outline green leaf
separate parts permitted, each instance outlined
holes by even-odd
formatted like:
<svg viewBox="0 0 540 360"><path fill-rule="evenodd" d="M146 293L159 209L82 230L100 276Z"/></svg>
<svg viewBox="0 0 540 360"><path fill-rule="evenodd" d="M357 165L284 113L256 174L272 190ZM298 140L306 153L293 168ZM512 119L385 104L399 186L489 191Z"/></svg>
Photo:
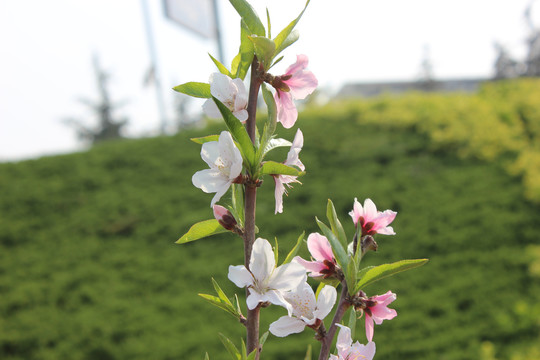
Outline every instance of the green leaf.
<svg viewBox="0 0 540 360"><path fill-rule="evenodd" d="M243 20L241 20L241 32L240 47L239 52L233 60L231 67L231 72L238 78L244 79L251 64L253 60L254 54L254 47L253 42L248 38L252 34Z"/></svg>
<svg viewBox="0 0 540 360"><path fill-rule="evenodd" d="M263 83L261 87L264 100L267 106L268 110L268 118L263 131L263 135L261 139L259 147L257 149L256 158L262 161L266 153L272 149L267 149L268 145L271 140L276 128L277 120L277 107L273 95L264 83Z"/></svg>
<svg viewBox="0 0 540 360"><path fill-rule="evenodd" d="M255 349L248 355L250 356L247 356L246 360L255 360L256 358L257 353L257 349Z"/></svg>
<svg viewBox="0 0 540 360"><path fill-rule="evenodd" d="M243 339L241 339L242 348L241 355L241 359L243 360L247 360L247 349L245 343Z"/></svg>
<svg viewBox="0 0 540 360"><path fill-rule="evenodd" d="M189 229L187 233L183 235L180 239L175 242L178 244L182 244L193 241L201 239L212 235L227 232L229 231L222 227L216 219L211 219L196 223Z"/></svg>
<svg viewBox="0 0 540 360"><path fill-rule="evenodd" d="M260 346L262 347L266 341L267 337L268 339L269 331L266 331L261 337L259 341Z"/></svg>
<svg viewBox="0 0 540 360"><path fill-rule="evenodd" d="M267 161L262 164L261 170L261 174L282 175L301 176L305 174L305 172L299 170L293 167L285 165L284 164L272 161Z"/></svg>
<svg viewBox="0 0 540 360"><path fill-rule="evenodd" d="M207 352L205 355L205 360L209 360L209 356Z"/></svg>
<svg viewBox="0 0 540 360"><path fill-rule="evenodd" d="M211 98L212 96L210 90L210 85L206 83L194 82L190 82L183 84L179 85L173 88L175 91L191 96L201 98Z"/></svg>
<svg viewBox="0 0 540 360"><path fill-rule="evenodd" d="M354 338L355 336L356 322L357 318L356 317L356 311L355 311L353 306L351 306L350 309L348 324L349 329L350 327L351 333L351 338L355 339Z"/></svg>
<svg viewBox="0 0 540 360"><path fill-rule="evenodd" d="M191 138L190 140L198 144L203 144L207 142L215 141L219 141L219 135L207 135L209 136L195 138Z"/></svg>
<svg viewBox="0 0 540 360"><path fill-rule="evenodd" d="M267 22L267 28L268 38L271 38L271 25L270 16L268 8L266 8Z"/></svg>
<svg viewBox="0 0 540 360"><path fill-rule="evenodd" d="M231 356L234 360L241 360L241 354L233 343L225 336L221 333L217 334L219 335L220 339L227 350Z"/></svg>
<svg viewBox="0 0 540 360"><path fill-rule="evenodd" d="M234 307L233 306L229 299L223 291L213 277L212 280L213 286L220 299L232 307Z"/></svg>
<svg viewBox="0 0 540 360"><path fill-rule="evenodd" d="M222 102L216 98L212 97L224 119L225 122L231 134L236 141L239 146L239 149L247 162L248 171L252 171L255 166L255 150L250 138L245 128L242 124Z"/></svg>
<svg viewBox="0 0 540 360"><path fill-rule="evenodd" d="M230 71L226 68L227 67L220 62L220 61L215 58L210 54L207 55L209 55L211 59L217 67L219 71L223 74L228 76L231 78L233 78L233 76Z"/></svg>
<svg viewBox="0 0 540 360"><path fill-rule="evenodd" d="M274 66L282 60L283 60L284 56L279 57L278 59L273 62L270 68L272 68Z"/></svg>
<svg viewBox="0 0 540 360"><path fill-rule="evenodd" d="M425 264L430 260L427 259L416 259L412 260L403 260L396 262L388 264L381 265L370 268L366 271L362 270L359 272L357 277L359 280L354 289L355 294L357 292L366 286L379 280L396 274L401 272L421 266Z"/></svg>
<svg viewBox="0 0 540 360"><path fill-rule="evenodd" d="M338 263L341 267L345 274L347 270L348 260L348 256L345 250L340 242L337 238L332 232L330 228L322 222L316 218L316 221L319 227L325 236L326 236L330 243L334 253L336 255L336 259Z"/></svg>
<svg viewBox="0 0 540 360"><path fill-rule="evenodd" d="M286 258L283 263L284 264L291 262L294 257L295 257L299 250L305 235L305 230L299 237L295 246L291 250L288 254Z"/></svg>
<svg viewBox="0 0 540 360"><path fill-rule="evenodd" d="M276 55L278 54L298 39L298 35L296 35L296 39L292 42L288 39L293 31L294 28L304 13L310 1L308 0L306 3L304 8L297 18L294 20L278 34L274 40L276 44Z"/></svg>
<svg viewBox="0 0 540 360"><path fill-rule="evenodd" d="M270 68L271 62L274 56L276 48L274 41L265 37L251 36L248 38L253 42L256 55L258 59L263 65L265 70L267 70Z"/></svg>
<svg viewBox="0 0 540 360"><path fill-rule="evenodd" d="M311 360L312 358L312 348L310 343L308 346L308 347L304 360Z"/></svg>
<svg viewBox="0 0 540 360"><path fill-rule="evenodd" d="M348 289L349 295L354 295L355 293L354 291L357 278L358 267L354 257L350 256L348 260L348 265L347 269L344 273L345 279L348 286Z"/></svg>
<svg viewBox="0 0 540 360"><path fill-rule="evenodd" d="M213 305L225 311L230 314L236 318L239 318L239 314L237 313L235 308L231 305L230 304L229 306L230 300L228 304L218 297L212 295L199 293L198 295L209 302Z"/></svg>
<svg viewBox="0 0 540 360"><path fill-rule="evenodd" d="M298 40L300 35L298 30L293 30L282 43L280 47L276 44L276 49L275 56L276 56L282 51L293 44Z"/></svg>
<svg viewBox="0 0 540 360"><path fill-rule="evenodd" d="M330 199L328 199L327 208L327 217L330 223L332 231L340 241L344 248L347 248L348 242L346 234L340 221L337 216L334 205Z"/></svg>
<svg viewBox="0 0 540 360"><path fill-rule="evenodd" d="M322 282L320 282L317 288L315 293L315 297L318 298L319 294L324 287L324 286L328 285Z"/></svg>
<svg viewBox="0 0 540 360"><path fill-rule="evenodd" d="M265 31L264 26L255 11L247 1L243 0L229 0L247 26L251 33L260 36L265 36Z"/></svg>
<svg viewBox="0 0 540 360"><path fill-rule="evenodd" d="M245 226L244 225L244 187L240 184L232 184L232 205L234 210L235 216L241 227Z"/></svg>

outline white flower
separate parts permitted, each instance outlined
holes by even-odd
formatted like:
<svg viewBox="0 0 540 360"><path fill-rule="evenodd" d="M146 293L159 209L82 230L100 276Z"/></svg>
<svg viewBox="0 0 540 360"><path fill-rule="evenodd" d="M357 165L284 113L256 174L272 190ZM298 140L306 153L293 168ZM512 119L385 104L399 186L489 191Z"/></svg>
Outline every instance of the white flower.
<svg viewBox="0 0 540 360"><path fill-rule="evenodd" d="M376 349L375 343L371 341L366 345L360 344L357 340L353 345L351 335L351 331L348 327L338 324L335 325L340 326L341 329L338 336L336 347L338 351L338 355L331 355L329 360L372 360L374 356Z"/></svg>
<svg viewBox="0 0 540 360"><path fill-rule="evenodd" d="M208 164L210 168L196 172L192 178L193 185L208 193L216 193L211 202L211 207L224 195L232 183L240 174L242 170L242 156L235 144L230 133L224 130L220 135L219 141L215 141L207 142L202 145L201 156L204 161Z"/></svg>
<svg viewBox="0 0 540 360"><path fill-rule="evenodd" d="M247 299L247 305L250 310L255 309L259 303L269 302L273 304L286 307L290 316L293 311L293 306L288 302L284 298L285 293L297 288L307 280L306 271L300 264L293 262L276 267L274 253L270 244L266 239L258 238L253 245L249 266L250 271L243 265L229 267L228 278L240 288L246 287L250 290Z"/></svg>
<svg viewBox="0 0 540 360"><path fill-rule="evenodd" d="M232 79L226 75L219 73L212 73L209 80L211 94L229 108L235 117L236 117L243 122L247 120L248 116L247 110L246 110L248 102L248 94L243 82L240 78ZM221 114L213 99L208 99L203 105L203 110L208 117L215 118L221 118Z"/></svg>
<svg viewBox="0 0 540 360"><path fill-rule="evenodd" d="M331 311L335 303L337 295L335 287L327 285L321 290L317 299L315 299L315 295L309 283L305 283L294 291L285 294L284 297L287 302L291 304L293 308L292 317L288 316L284 316L271 324L269 329L272 334L276 336L283 337L293 333L298 333L303 331L306 325L316 328L320 326L321 322Z"/></svg>
<svg viewBox="0 0 540 360"><path fill-rule="evenodd" d="M287 175L274 175L275 187L275 213L283 213L283 195L288 193L285 185L290 188L292 183L301 183L297 180L297 176ZM295 166L304 172L305 167L299 158L299 154L303 146L303 142L304 140L302 131L298 129L284 164L290 166Z"/></svg>

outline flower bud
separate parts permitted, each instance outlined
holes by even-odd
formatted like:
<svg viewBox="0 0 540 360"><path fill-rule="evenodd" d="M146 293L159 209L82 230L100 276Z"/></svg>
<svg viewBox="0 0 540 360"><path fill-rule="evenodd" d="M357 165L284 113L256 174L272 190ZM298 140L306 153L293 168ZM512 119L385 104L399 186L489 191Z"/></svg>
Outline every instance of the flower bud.
<svg viewBox="0 0 540 360"><path fill-rule="evenodd" d="M233 215L230 212L230 211L222 206L218 205L214 205L213 208L214 216L221 226L222 226L226 229L231 231L235 229L237 222Z"/></svg>
<svg viewBox="0 0 540 360"><path fill-rule="evenodd" d="M361 242L361 247L362 255L371 250L373 251L377 251L378 247L378 245L374 239L371 235L366 235L368 236L364 236Z"/></svg>

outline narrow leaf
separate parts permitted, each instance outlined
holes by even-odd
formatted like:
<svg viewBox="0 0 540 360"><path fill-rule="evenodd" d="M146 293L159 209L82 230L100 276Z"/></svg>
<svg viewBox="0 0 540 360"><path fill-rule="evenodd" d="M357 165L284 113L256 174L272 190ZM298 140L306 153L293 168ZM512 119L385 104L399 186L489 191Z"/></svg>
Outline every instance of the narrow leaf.
<svg viewBox="0 0 540 360"><path fill-rule="evenodd" d="M266 331L261 337L259 341L260 346L262 347L266 341L267 337L268 339L269 331Z"/></svg>
<svg viewBox="0 0 540 360"><path fill-rule="evenodd" d="M345 279L348 286L348 289L349 295L354 295L355 293L354 291L357 278L357 272L358 272L357 268L358 268L354 257L350 256L348 260L348 266L346 271L344 271Z"/></svg>
<svg viewBox="0 0 540 360"><path fill-rule="evenodd" d="M308 347L304 360L311 360L312 358L312 348L310 343L308 346Z"/></svg>
<svg viewBox="0 0 540 360"><path fill-rule="evenodd" d="M421 266L425 264L430 260L426 259L415 259L413 260L403 260L393 263L376 266L364 272L360 271L359 276L361 272L362 277L358 276L359 280L355 287L355 292L357 292L361 289L370 284L379 280L396 274L401 272Z"/></svg>
<svg viewBox="0 0 540 360"><path fill-rule="evenodd" d="M266 8L267 22L267 28L268 38L271 38L271 25L270 16L268 8Z"/></svg>
<svg viewBox="0 0 540 360"><path fill-rule="evenodd" d="M179 85L173 88L175 91L191 96L201 98L208 98L212 97L210 90L210 85L206 83L194 82L190 82L183 84Z"/></svg>
<svg viewBox="0 0 540 360"><path fill-rule="evenodd" d="M261 87L264 100L267 106L268 112L268 117L265 125L263 130L263 134L260 143L259 147L257 149L256 158L262 161L266 153L272 149L267 149L268 145L271 140L276 128L277 120L277 108L274 97L270 91L264 82Z"/></svg>
<svg viewBox="0 0 540 360"><path fill-rule="evenodd" d="M270 68L272 68L274 66L282 60L283 60L284 56L279 57L278 59L273 62Z"/></svg>
<svg viewBox="0 0 540 360"><path fill-rule="evenodd" d="M216 219L210 219L195 224L189 229L187 233L183 235L180 239L176 241L177 244L181 244L201 239L208 236L221 233L229 231L222 227Z"/></svg>
<svg viewBox="0 0 540 360"><path fill-rule="evenodd" d="M255 360L256 358L257 353L257 349L254 349L249 355L246 359L249 360Z"/></svg>
<svg viewBox="0 0 540 360"><path fill-rule="evenodd" d="M213 277L212 280L213 286L220 299L224 302L233 307L233 306L229 299L223 291Z"/></svg>
<svg viewBox="0 0 540 360"><path fill-rule="evenodd" d="M223 310L232 315L236 318L240 318L238 314L233 306L226 303L218 297L212 295L206 294L199 294L197 295L201 297L212 304L213 305Z"/></svg>
<svg viewBox="0 0 540 360"><path fill-rule="evenodd" d="M241 227L245 226L244 225L244 187L240 184L232 184L232 204L236 217L235 217L239 222Z"/></svg>
<svg viewBox="0 0 540 360"><path fill-rule="evenodd" d="M299 237L296 244L291 250L288 254L286 258L283 263L284 264L291 262L294 257L295 257L299 250L305 235L305 230Z"/></svg>
<svg viewBox="0 0 540 360"><path fill-rule="evenodd" d="M190 140L198 144L203 144L207 142L215 141L219 141L219 135L207 135L209 136L195 138L191 138Z"/></svg>
<svg viewBox="0 0 540 360"><path fill-rule="evenodd" d="M293 30L281 44L279 47L276 43L276 46L275 57L285 49L293 44L298 40L300 35L298 30Z"/></svg>
<svg viewBox="0 0 540 360"><path fill-rule="evenodd" d="M340 221L337 216L334 205L330 199L328 199L327 208L327 217L330 223L332 231L340 241L344 248L348 248L347 247L348 242L346 234Z"/></svg>
<svg viewBox="0 0 540 360"><path fill-rule="evenodd" d="M286 27L278 34L274 40L276 44L276 55L283 51L286 47L290 45L290 43L287 45L285 40L289 37L294 28L301 18L305 11L310 1L311 0L308 0L305 5L304 8L297 18L295 19Z"/></svg>
<svg viewBox="0 0 540 360"><path fill-rule="evenodd" d="M293 167L276 162L272 161L267 161L262 164L261 174L282 175L301 176L305 174L305 172L299 170Z"/></svg>
<svg viewBox="0 0 540 360"><path fill-rule="evenodd" d="M239 360L241 359L241 355L240 353L234 344L225 336L221 333L217 334L219 335L220 339L227 350L231 356L234 360Z"/></svg>
<svg viewBox="0 0 540 360"><path fill-rule="evenodd" d="M264 26L255 11L249 3L245 0L229 0L249 29L251 34L255 34L259 36L265 36L265 31Z"/></svg>
<svg viewBox="0 0 540 360"><path fill-rule="evenodd" d="M329 241L336 257L337 262L341 267L345 274L346 273L348 262L348 258L347 254L345 250L338 239L332 232L330 228L322 222L316 218L316 222L323 233Z"/></svg>
<svg viewBox="0 0 540 360"><path fill-rule="evenodd" d="M241 20L241 32L240 47L238 55L234 58L231 67L231 72L238 78L244 79L251 64L253 60L254 54L254 46L252 42L248 37L252 34L243 20Z"/></svg>
<svg viewBox="0 0 540 360"><path fill-rule="evenodd" d="M276 48L274 41L265 37L254 36L250 36L249 39L253 42L254 46L255 52L259 61L263 64L265 70L268 70L270 68L271 62L274 56Z"/></svg>
<svg viewBox="0 0 540 360"><path fill-rule="evenodd" d="M210 54L208 54L220 72L221 73L230 77L233 78L233 76L226 66L221 63L220 61L215 58Z"/></svg>
<svg viewBox="0 0 540 360"><path fill-rule="evenodd" d="M354 338L355 336L356 324L357 317L356 316L356 311L355 311L353 306L351 306L350 309L348 324L349 329L350 327L351 333L351 338L355 339Z"/></svg>
<svg viewBox="0 0 540 360"><path fill-rule="evenodd" d="M205 360L209 360L209 356L207 352L205 355Z"/></svg>
<svg viewBox="0 0 540 360"><path fill-rule="evenodd" d="M233 137L239 145L239 148L244 157L247 161L249 166L249 170L253 169L254 163L255 151L253 145L249 136L245 128L242 124L222 102L216 98L212 97L224 119L227 126Z"/></svg>
<svg viewBox="0 0 540 360"><path fill-rule="evenodd" d="M242 348L241 353L241 359L243 360L247 360L247 349L245 343L243 339L241 339Z"/></svg>

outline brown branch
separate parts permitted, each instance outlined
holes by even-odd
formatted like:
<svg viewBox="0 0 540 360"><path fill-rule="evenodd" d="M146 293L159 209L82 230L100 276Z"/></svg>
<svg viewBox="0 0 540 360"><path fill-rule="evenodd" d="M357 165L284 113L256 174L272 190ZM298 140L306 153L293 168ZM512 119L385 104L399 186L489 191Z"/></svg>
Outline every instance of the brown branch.
<svg viewBox="0 0 540 360"><path fill-rule="evenodd" d="M349 308L350 304L348 300L348 289L346 284L342 283L343 285L338 306L336 312L333 317L331 325L325 336L320 339L321 343L321 348L319 356L319 360L326 360L329 358L330 350L337 328L337 324L341 321L347 309Z"/></svg>

